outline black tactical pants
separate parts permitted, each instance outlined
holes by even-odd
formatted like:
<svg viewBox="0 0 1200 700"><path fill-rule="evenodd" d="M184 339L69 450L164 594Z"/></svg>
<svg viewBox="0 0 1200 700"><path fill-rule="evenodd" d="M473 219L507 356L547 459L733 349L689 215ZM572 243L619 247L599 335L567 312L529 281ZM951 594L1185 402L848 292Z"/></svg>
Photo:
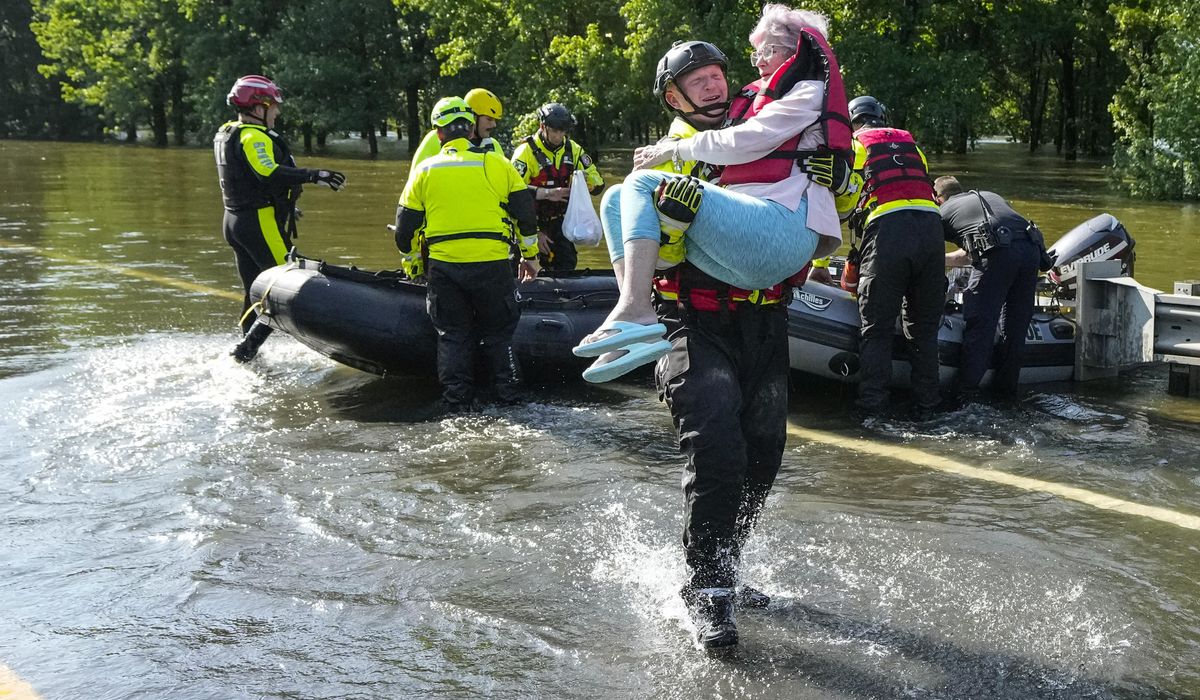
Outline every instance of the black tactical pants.
<svg viewBox="0 0 1200 700"><path fill-rule="evenodd" d="M960 367L955 384L959 391L972 394L978 387L990 363L995 349L997 362L991 386L995 393L1013 395L1017 391L1025 341L1034 306L1041 249L1027 238L1022 238L1005 247L995 247L982 257L982 270L973 268L964 295L964 313L965 327ZM1000 329L1002 336L999 346L993 346L998 323L1002 323Z"/></svg>
<svg viewBox="0 0 1200 700"><path fill-rule="evenodd" d="M683 482L685 509L683 541L690 575L687 588L732 588L737 582L737 567L742 547L754 526L779 469L786 439L789 364L786 307L781 304L759 306L743 303L736 312L681 312L675 302L660 302L659 317L667 326L672 349L655 368L660 397L665 398L676 426L680 449L687 459Z"/></svg>
<svg viewBox="0 0 1200 700"><path fill-rule="evenodd" d="M549 271L572 271L576 269L578 262L578 255L575 243L565 238L562 231L563 217L547 220L539 220L538 225L539 231L547 236L551 243L549 251L539 251L539 262L542 268Z"/></svg>
<svg viewBox="0 0 1200 700"><path fill-rule="evenodd" d="M491 372L497 396L502 401L517 400L521 376L518 362L512 347L512 340L520 315L516 294L516 284L508 260L471 263L450 263L430 259L427 272L427 310L438 335L437 355L438 375L444 398L450 405L467 406L473 401L475 394L476 349L481 350Z"/></svg>
<svg viewBox="0 0 1200 700"><path fill-rule="evenodd" d="M864 233L859 284L859 307L862 320L860 346L861 371L857 406L870 413L885 408L888 402L888 384L892 374L893 337L897 318L903 313L903 328L910 347L912 389L916 406L921 409L933 409L940 403L939 384L938 334L945 302L946 282L944 271L945 247L940 216L933 211L901 210L883 215L871 222Z"/></svg>

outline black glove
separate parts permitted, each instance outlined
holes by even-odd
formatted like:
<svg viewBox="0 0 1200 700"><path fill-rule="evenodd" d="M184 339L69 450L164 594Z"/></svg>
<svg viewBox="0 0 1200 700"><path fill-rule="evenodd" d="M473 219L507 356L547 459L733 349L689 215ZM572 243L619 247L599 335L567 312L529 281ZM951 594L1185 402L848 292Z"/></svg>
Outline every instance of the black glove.
<svg viewBox="0 0 1200 700"><path fill-rule="evenodd" d="M800 168L812 181L831 190L835 195L840 196L848 191L850 183L851 168L848 160L831 151L818 154L812 154L801 158L797 161Z"/></svg>
<svg viewBox="0 0 1200 700"><path fill-rule="evenodd" d="M345 175L338 171L326 170L311 170L311 182L327 186L333 190L338 191L345 185L346 179Z"/></svg>
<svg viewBox="0 0 1200 700"><path fill-rule="evenodd" d="M659 185L656 192L655 204L661 219L679 229L685 229L694 219L703 197L703 186L697 178L693 177L670 178Z"/></svg>

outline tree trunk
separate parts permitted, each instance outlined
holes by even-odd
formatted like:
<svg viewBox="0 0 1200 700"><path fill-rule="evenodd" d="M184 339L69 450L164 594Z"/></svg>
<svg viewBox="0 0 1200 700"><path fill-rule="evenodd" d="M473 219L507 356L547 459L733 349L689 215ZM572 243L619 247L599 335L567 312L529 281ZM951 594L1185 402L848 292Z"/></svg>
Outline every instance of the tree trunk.
<svg viewBox="0 0 1200 700"><path fill-rule="evenodd" d="M326 146L327 136L327 132L323 131L319 131L317 134L317 141L318 147L322 149Z"/></svg>
<svg viewBox="0 0 1200 700"><path fill-rule="evenodd" d="M1062 117L1063 131L1063 155L1066 161L1075 161L1077 157L1078 129L1078 97L1076 93L1074 60L1075 54L1073 41L1062 48L1059 52L1062 66L1062 79L1060 85L1062 96L1063 113Z"/></svg>
<svg viewBox="0 0 1200 700"><path fill-rule="evenodd" d="M406 88L407 118L406 132L408 139L408 153L410 157L414 155L419 144L422 132L419 105L419 83L410 83Z"/></svg>
<svg viewBox="0 0 1200 700"><path fill-rule="evenodd" d="M372 158L377 157L379 149L375 126L372 122L368 121L365 128L365 137L367 138L369 145L369 153Z"/></svg>
<svg viewBox="0 0 1200 700"><path fill-rule="evenodd" d="M125 129L126 137L126 141L130 143L135 143L138 139L137 123L131 119L130 121L126 123Z"/></svg>
<svg viewBox="0 0 1200 700"><path fill-rule="evenodd" d="M151 110L151 123L154 139L155 146L160 147L166 147L168 144L168 123L166 111L166 96L161 88L156 87L153 91Z"/></svg>
<svg viewBox="0 0 1200 700"><path fill-rule="evenodd" d="M303 142L304 146L303 147L306 154L312 154L313 130L312 123L306 122L302 126Z"/></svg>
<svg viewBox="0 0 1200 700"><path fill-rule="evenodd" d="M185 104L183 96L184 85L182 72L177 70L172 85L171 97L172 109L172 119L175 145L180 146L185 145L186 138L185 133Z"/></svg>

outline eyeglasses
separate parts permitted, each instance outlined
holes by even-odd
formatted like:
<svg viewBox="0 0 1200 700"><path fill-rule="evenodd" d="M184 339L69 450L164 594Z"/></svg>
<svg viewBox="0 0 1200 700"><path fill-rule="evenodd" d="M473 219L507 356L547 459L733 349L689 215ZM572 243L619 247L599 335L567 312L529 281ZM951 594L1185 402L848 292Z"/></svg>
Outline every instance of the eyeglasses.
<svg viewBox="0 0 1200 700"><path fill-rule="evenodd" d="M794 49L785 45L777 44L764 44L761 49L757 49L751 52L750 57L752 65L756 65L761 60L771 61L778 49L782 52L789 56L794 53Z"/></svg>

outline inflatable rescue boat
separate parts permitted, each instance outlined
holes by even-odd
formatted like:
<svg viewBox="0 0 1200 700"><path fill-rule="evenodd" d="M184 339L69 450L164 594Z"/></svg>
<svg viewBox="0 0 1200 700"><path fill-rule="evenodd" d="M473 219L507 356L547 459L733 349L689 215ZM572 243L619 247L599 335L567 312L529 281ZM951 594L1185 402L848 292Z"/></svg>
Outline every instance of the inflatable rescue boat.
<svg viewBox="0 0 1200 700"><path fill-rule="evenodd" d="M252 287L251 298L260 303L271 326L286 333L317 352L343 364L380 375L435 373L436 335L425 310L425 287L405 279L400 272L371 272L295 256L285 264L261 273ZM542 277L518 285L522 315L513 343L526 374L537 379L576 379L593 360L574 356L570 350L603 322L619 297L612 272L585 271L558 277ZM1070 380L1074 365L1075 324L1066 312L1076 290L1076 269L1080 261L1115 259L1122 261L1124 274L1132 275L1134 241L1116 218L1105 213L1085 222L1058 240L1049 252L1057 262L1042 285L1048 303L1038 308L1028 330L1021 383ZM856 298L839 288L809 282L795 291L789 307L790 364L794 370L838 381L857 381L859 316ZM938 338L942 382L949 382L958 366L965 324L952 285ZM894 385L903 386L908 378L907 347L898 327L894 349Z"/></svg>

